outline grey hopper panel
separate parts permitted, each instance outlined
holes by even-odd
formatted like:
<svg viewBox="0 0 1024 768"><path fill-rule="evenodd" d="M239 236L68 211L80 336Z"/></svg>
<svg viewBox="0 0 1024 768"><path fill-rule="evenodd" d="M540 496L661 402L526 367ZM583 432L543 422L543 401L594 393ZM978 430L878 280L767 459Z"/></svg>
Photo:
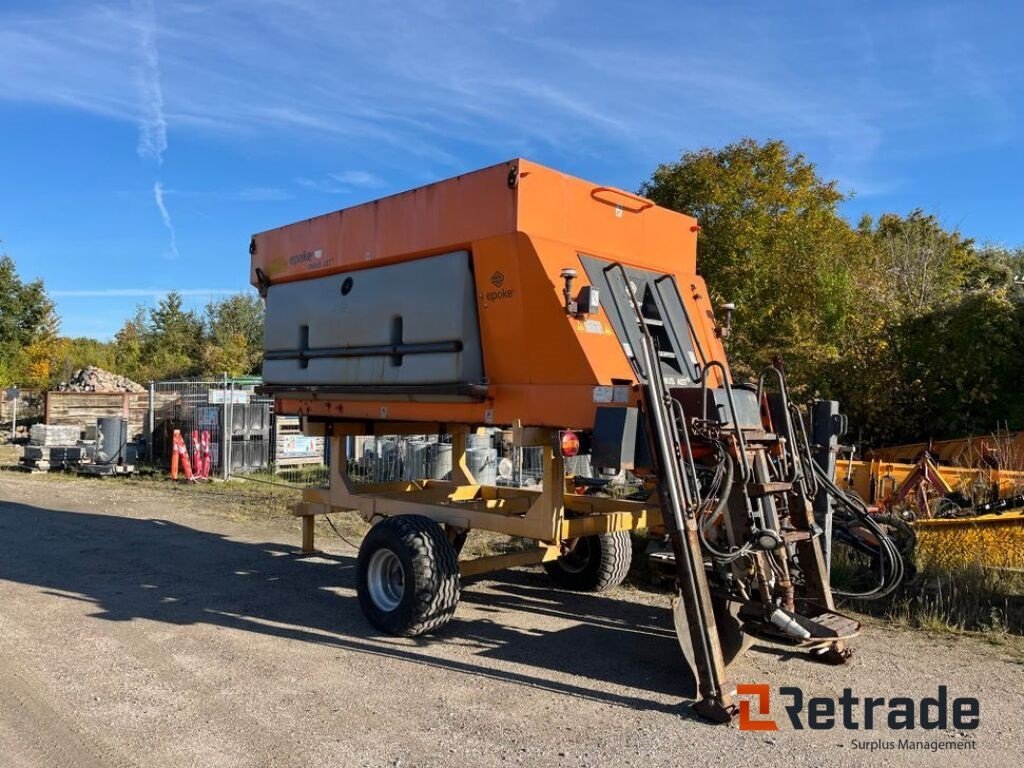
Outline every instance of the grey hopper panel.
<svg viewBox="0 0 1024 768"><path fill-rule="evenodd" d="M460 251L408 262L270 286L266 297L264 382L269 385L381 387L384 395L387 387L445 385L482 382L483 372L474 283L469 252Z"/></svg>

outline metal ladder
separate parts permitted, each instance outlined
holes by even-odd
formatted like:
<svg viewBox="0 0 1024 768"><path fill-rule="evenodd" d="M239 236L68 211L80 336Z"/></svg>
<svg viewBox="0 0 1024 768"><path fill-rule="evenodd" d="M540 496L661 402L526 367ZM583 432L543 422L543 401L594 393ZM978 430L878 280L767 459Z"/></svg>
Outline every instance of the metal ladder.
<svg viewBox="0 0 1024 768"><path fill-rule="evenodd" d="M652 327L667 340L670 329L666 328L655 301L644 307L635 295L624 267L616 262L606 269L620 271L640 340L639 349L632 352L657 454L657 463L660 469L658 491L664 520L674 552L677 575L677 594L673 601L673 615L678 636L696 677L698 696L693 708L703 717L722 722L728 721L735 715L734 690L725 679L725 666L704 565L695 512L701 501L685 415L681 403L670 395L662 376L661 361L674 352L659 349ZM666 274L654 282L672 277Z"/></svg>

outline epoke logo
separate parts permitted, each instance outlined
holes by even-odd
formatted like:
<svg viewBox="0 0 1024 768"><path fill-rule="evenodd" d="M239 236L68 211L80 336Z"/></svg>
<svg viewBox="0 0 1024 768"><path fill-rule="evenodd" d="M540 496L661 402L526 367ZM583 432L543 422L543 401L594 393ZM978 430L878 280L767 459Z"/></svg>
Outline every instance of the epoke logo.
<svg viewBox="0 0 1024 768"><path fill-rule="evenodd" d="M314 250L309 250L293 255L289 261L291 265L295 266L301 264L308 264L321 261L323 257L322 249L316 249Z"/></svg>
<svg viewBox="0 0 1024 768"><path fill-rule="evenodd" d="M496 288L500 288L503 284L505 280L504 274L499 270L493 273L490 279L491 282Z"/></svg>

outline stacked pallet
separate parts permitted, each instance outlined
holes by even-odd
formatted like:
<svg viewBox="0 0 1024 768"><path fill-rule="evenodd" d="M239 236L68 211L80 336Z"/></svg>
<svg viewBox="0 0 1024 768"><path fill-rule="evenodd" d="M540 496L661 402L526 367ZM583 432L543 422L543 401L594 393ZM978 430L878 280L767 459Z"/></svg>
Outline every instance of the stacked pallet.
<svg viewBox="0 0 1024 768"><path fill-rule="evenodd" d="M299 418L294 416L278 416L275 425L275 441L274 462L277 469L313 465L320 465L325 463L324 445L324 438L304 436L300 426Z"/></svg>
<svg viewBox="0 0 1024 768"><path fill-rule="evenodd" d="M24 447L21 462L23 468L32 471L48 471L52 469L62 469L80 465L85 457L85 448L81 446L29 445Z"/></svg>
<svg viewBox="0 0 1024 768"><path fill-rule="evenodd" d="M21 461L22 468L29 471L38 472L78 465L84 460L85 449L77 444L80 436L80 427L76 425L35 424L30 427L30 442L23 450Z"/></svg>
<svg viewBox="0 0 1024 768"><path fill-rule="evenodd" d="M35 446L74 446L81 436L81 427L76 424L33 424L30 429L30 445Z"/></svg>

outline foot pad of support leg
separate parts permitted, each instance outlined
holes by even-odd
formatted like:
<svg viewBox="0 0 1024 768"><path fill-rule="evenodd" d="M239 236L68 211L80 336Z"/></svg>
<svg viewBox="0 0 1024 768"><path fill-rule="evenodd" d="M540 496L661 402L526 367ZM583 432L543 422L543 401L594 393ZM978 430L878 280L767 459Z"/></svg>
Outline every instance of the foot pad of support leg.
<svg viewBox="0 0 1024 768"><path fill-rule="evenodd" d="M826 648L808 652L810 659L819 663L835 666L845 664L852 657L853 653L852 649L841 646L837 644L832 644Z"/></svg>
<svg viewBox="0 0 1024 768"><path fill-rule="evenodd" d="M722 724L731 722L737 716L738 711L735 705L725 705L719 699L711 698L704 698L694 703L692 706L693 711L702 718L709 721Z"/></svg>

